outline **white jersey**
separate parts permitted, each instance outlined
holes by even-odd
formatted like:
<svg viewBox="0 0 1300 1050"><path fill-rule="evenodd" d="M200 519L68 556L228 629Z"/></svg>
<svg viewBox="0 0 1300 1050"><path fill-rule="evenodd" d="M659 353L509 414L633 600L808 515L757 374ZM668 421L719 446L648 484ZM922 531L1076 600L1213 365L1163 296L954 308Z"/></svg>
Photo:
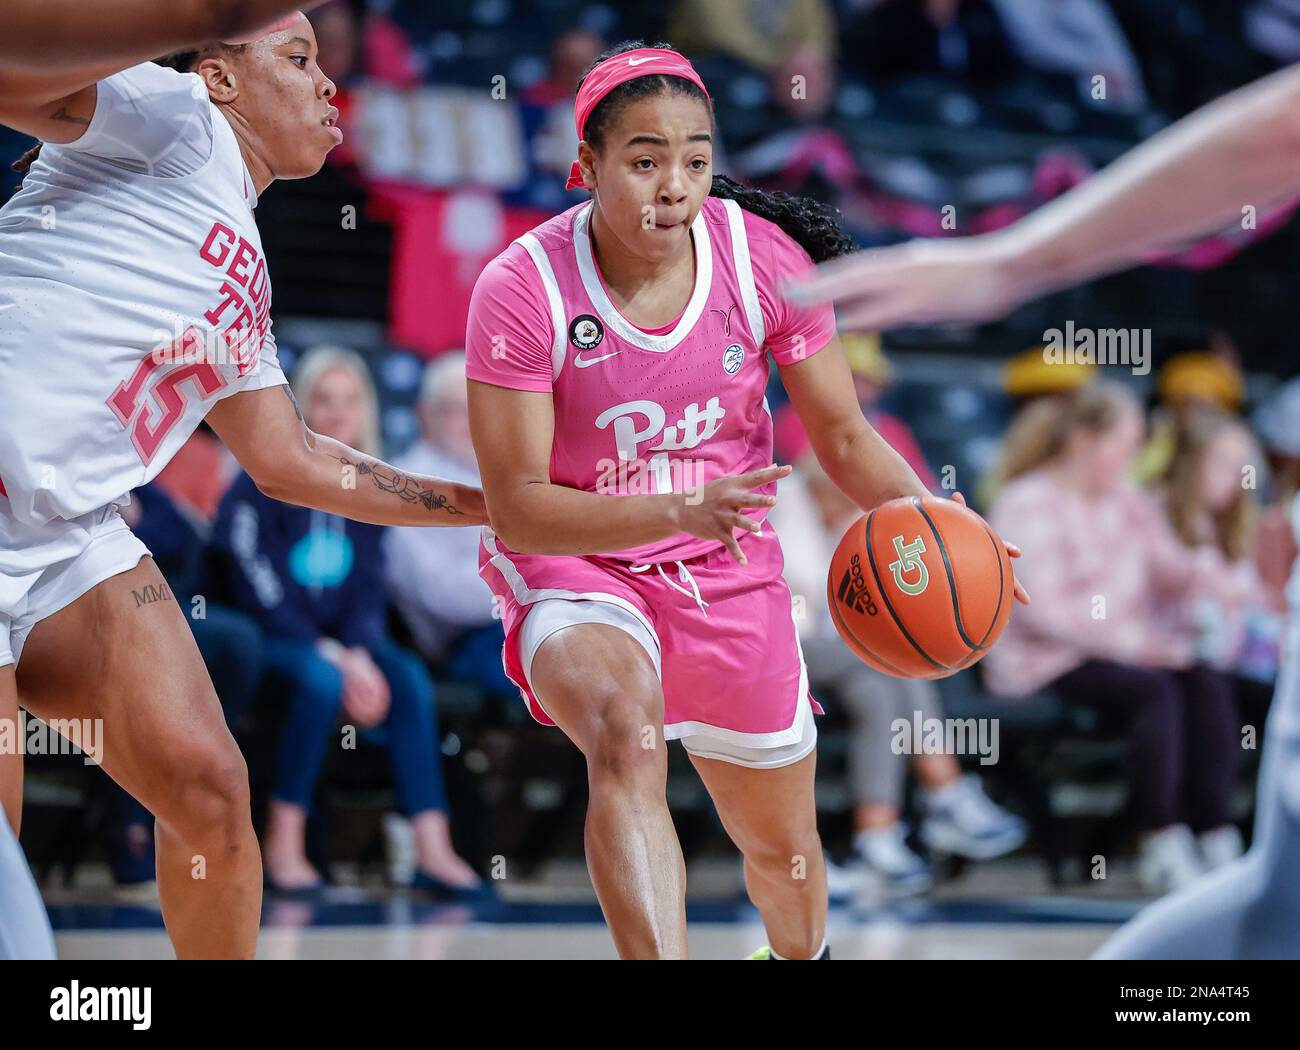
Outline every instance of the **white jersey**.
<svg viewBox="0 0 1300 1050"><path fill-rule="evenodd" d="M31 527L129 501L130 491L154 478L218 400L235 393L284 383L269 325L270 283L253 215L257 195L229 123L209 100L201 78L145 63L100 82L94 116L81 140L66 146L45 145L18 194L0 209L0 481L12 515Z"/></svg>

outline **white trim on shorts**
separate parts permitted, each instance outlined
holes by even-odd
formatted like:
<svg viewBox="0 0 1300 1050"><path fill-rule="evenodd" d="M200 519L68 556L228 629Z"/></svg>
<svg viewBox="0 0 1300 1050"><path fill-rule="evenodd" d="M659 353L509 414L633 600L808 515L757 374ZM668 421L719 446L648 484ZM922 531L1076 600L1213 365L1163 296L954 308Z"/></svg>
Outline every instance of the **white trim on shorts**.
<svg viewBox="0 0 1300 1050"><path fill-rule="evenodd" d="M552 719L530 675L535 654L545 640L563 628L586 623L601 623L625 631L650 655L658 677L662 680L660 643L656 633L643 614L623 598L599 592L579 593L556 589L530 590L515 565L488 538L489 529L484 527L484 541L491 555L491 563L502 573L520 605L539 605L527 611L517 637L520 661L526 682L538 707ZM815 747L818 734L810 700L807 669L796 629L795 638L800 667L798 691L792 724L786 729L770 733L746 733L695 721L665 723L665 740L680 740L690 754L752 768L778 768L804 759ZM567 602L567 608L551 602Z"/></svg>
<svg viewBox="0 0 1300 1050"><path fill-rule="evenodd" d="M656 648L659 642L653 626L640 609L622 597L599 592L578 592L556 588L533 589L529 587L518 569L505 553L498 548L495 534L489 526L482 526L482 539L489 556L489 561L507 583L517 604L527 606L550 598L604 602L618 606L636 617L655 640Z"/></svg>
<svg viewBox="0 0 1300 1050"><path fill-rule="evenodd" d="M0 647L0 666L19 663L26 638L36 624L60 611L109 578L132 569L151 552L128 527L114 505L92 513L105 515L91 526L91 535L85 546L53 576L47 579L46 575L53 565L42 570L26 596L25 608L18 615L10 617L0 613Z"/></svg>

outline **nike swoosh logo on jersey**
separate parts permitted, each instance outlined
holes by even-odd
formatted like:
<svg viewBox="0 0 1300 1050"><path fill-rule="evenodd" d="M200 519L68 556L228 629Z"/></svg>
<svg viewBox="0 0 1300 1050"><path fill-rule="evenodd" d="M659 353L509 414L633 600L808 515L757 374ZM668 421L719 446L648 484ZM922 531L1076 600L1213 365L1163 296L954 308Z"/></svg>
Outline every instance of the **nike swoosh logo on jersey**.
<svg viewBox="0 0 1300 1050"><path fill-rule="evenodd" d="M633 58L629 58L628 62L629 66L635 67L635 66L656 60L656 56L647 57L638 59Z"/></svg>
<svg viewBox="0 0 1300 1050"><path fill-rule="evenodd" d="M596 358L584 359L579 355L575 355L574 360L575 366L579 368L586 368L599 363L607 359L618 355L622 351L616 351Z"/></svg>

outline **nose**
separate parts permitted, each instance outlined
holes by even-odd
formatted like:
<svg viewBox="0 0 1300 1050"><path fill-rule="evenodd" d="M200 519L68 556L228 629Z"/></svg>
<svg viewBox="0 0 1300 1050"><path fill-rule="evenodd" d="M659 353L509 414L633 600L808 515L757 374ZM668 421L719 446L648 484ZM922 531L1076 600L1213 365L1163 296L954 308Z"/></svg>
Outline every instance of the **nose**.
<svg viewBox="0 0 1300 1050"><path fill-rule="evenodd" d="M687 197L686 185L681 169L675 166L668 170L667 180L661 185L658 196L659 204L666 206L672 206L682 203Z"/></svg>
<svg viewBox="0 0 1300 1050"><path fill-rule="evenodd" d="M333 98L337 93L337 88L334 82L327 76L322 73L318 91L322 99L329 100Z"/></svg>

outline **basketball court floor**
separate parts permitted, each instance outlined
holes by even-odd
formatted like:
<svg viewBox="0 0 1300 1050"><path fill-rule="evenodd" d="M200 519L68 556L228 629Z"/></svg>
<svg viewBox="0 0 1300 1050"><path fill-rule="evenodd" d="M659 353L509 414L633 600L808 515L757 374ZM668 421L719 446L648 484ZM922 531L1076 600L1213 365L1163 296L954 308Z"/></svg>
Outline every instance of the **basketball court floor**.
<svg viewBox="0 0 1300 1050"><path fill-rule="evenodd" d="M442 905L376 885L338 885L306 900L267 897L258 956L271 959L608 959L616 956L581 863L550 866L540 877L516 884L503 880L498 903L477 907ZM1128 871L1117 871L1103 884L1072 884L1057 891L1048 885L1037 861L1017 859L980 865L939 884L929 897L890 901L868 894L831 906L828 935L836 959L1084 959L1145 903ZM147 889L125 895L98 881L93 870L73 888L45 890L60 956L65 959L163 959L172 957L156 904ZM726 859L710 859L691 866L690 949L695 958L740 959L766 941L756 913L743 897L738 864Z"/></svg>

